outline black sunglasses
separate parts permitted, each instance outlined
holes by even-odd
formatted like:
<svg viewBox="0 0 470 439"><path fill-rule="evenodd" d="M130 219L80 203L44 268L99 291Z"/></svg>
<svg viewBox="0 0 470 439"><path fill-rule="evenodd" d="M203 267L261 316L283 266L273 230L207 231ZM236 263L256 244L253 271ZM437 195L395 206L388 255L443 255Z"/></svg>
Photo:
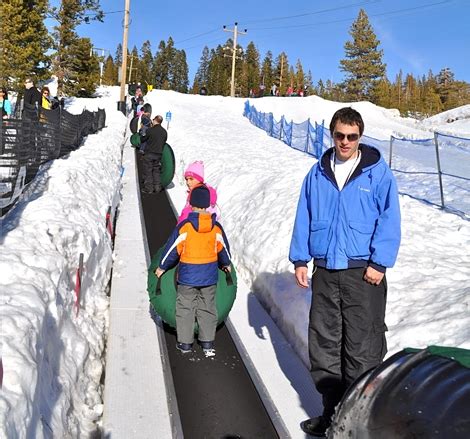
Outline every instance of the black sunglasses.
<svg viewBox="0 0 470 439"><path fill-rule="evenodd" d="M345 137L347 137L347 140L351 142L356 141L359 139L360 135L356 133L347 134L347 135L343 133L335 131L333 134L335 140L339 140L340 141L344 140Z"/></svg>

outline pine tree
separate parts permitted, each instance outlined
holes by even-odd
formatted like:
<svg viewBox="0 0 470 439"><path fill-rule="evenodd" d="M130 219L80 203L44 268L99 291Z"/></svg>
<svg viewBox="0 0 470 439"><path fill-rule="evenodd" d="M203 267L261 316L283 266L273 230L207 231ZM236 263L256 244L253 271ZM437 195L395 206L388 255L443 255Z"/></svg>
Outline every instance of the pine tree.
<svg viewBox="0 0 470 439"><path fill-rule="evenodd" d="M169 37L166 43L162 40L159 45L158 50L154 59L153 69L153 73L155 78L155 84L157 88L163 89L167 90L170 89L170 83L171 79L170 77L172 73L171 69L175 59L176 51L172 37Z"/></svg>
<svg viewBox="0 0 470 439"><path fill-rule="evenodd" d="M272 52L268 51L266 54L265 58L263 60L261 70L261 79L264 84L265 84L266 88L266 89L270 89L276 82L274 78L273 69L273 59Z"/></svg>
<svg viewBox="0 0 470 439"><path fill-rule="evenodd" d="M387 78L383 78L377 82L372 92L372 102L379 106L390 108L391 104L391 98L392 86Z"/></svg>
<svg viewBox="0 0 470 439"><path fill-rule="evenodd" d="M306 89L304 88L304 92L306 90L307 96L308 95L310 95L314 93L315 91L313 84L313 80L311 71L309 69L308 72L305 78L305 83Z"/></svg>
<svg viewBox="0 0 470 439"><path fill-rule="evenodd" d="M390 107L398 109L402 113L404 108L403 99L403 72L400 70L396 76L395 81L392 85L392 91L391 96Z"/></svg>
<svg viewBox="0 0 470 439"><path fill-rule="evenodd" d="M260 74L259 53L256 47L252 41L248 45L246 51L244 55L243 62L245 70L242 81L240 81L241 91L242 96L248 96L250 90L257 91L259 90L260 80Z"/></svg>
<svg viewBox="0 0 470 439"><path fill-rule="evenodd" d="M212 49L210 55L207 90L209 94L227 96L230 94L231 68L231 57L225 57L224 46L218 45L216 49ZM225 46L233 47L233 43L229 39Z"/></svg>
<svg viewBox="0 0 470 439"><path fill-rule="evenodd" d="M67 92L72 95L84 97L91 97L94 92L99 81L99 65L97 56L92 51L92 46L90 38L79 38L72 43L68 48L68 52L71 57L69 65L67 88Z"/></svg>
<svg viewBox="0 0 470 439"><path fill-rule="evenodd" d="M326 98L326 91L325 86L322 79L320 79L317 84L316 89L315 91L317 95L323 98Z"/></svg>
<svg viewBox="0 0 470 439"><path fill-rule="evenodd" d="M368 16L365 11L361 9L356 20L353 24L349 32L353 40L345 42L346 59L340 60L340 69L346 73L345 87L347 94L351 100L363 100L369 98L376 82L385 77L386 65L382 62L383 50L377 50L380 42L377 38L369 22Z"/></svg>
<svg viewBox="0 0 470 439"><path fill-rule="evenodd" d="M305 76L303 70L302 64L299 58L296 65L295 82L294 89L297 90L302 90L304 89L305 81Z"/></svg>
<svg viewBox="0 0 470 439"><path fill-rule="evenodd" d="M205 46L202 53L199 63L199 67L197 71L195 76L193 85L192 90L193 93L199 93L202 87L207 87L209 76L209 70L210 54L209 50L207 46Z"/></svg>
<svg viewBox="0 0 470 439"><path fill-rule="evenodd" d="M170 83L170 89L174 90L181 93L187 93L189 84L188 77L188 67L186 58L186 54L184 50L175 50L174 56L171 68Z"/></svg>
<svg viewBox="0 0 470 439"><path fill-rule="evenodd" d="M118 82L118 78L117 67L114 63L113 58L109 55L106 60L104 65L103 76L102 80L104 85L116 85Z"/></svg>
<svg viewBox="0 0 470 439"><path fill-rule="evenodd" d="M431 70L429 70L427 77L423 78L423 84L422 101L421 110L424 116L429 116L442 111L442 103L440 99L439 95L437 91L437 82Z"/></svg>
<svg viewBox="0 0 470 439"><path fill-rule="evenodd" d="M25 77L33 76L37 79L45 79L50 62L50 57L45 54L51 46L52 42L44 22L46 18L48 4L47 0L24 1L20 2L12 0L3 0L0 9L0 82L10 89L21 90Z"/></svg>
<svg viewBox="0 0 470 439"><path fill-rule="evenodd" d="M72 69L75 64L73 57L78 48L84 45L83 41L81 42L75 30L77 26L83 23L88 23L93 20L103 21L103 13L100 8L99 4L99 0L62 0L60 6L51 9L51 15L58 23L54 28L54 34L56 52L54 58L53 69L58 78L58 90L59 94L76 89L76 85L69 80L81 76Z"/></svg>
<svg viewBox="0 0 470 439"><path fill-rule="evenodd" d="M151 44L149 40L146 40L143 44L141 50L142 55L140 60L139 67L140 68L139 73L140 82L143 84L153 84L152 70L153 62L153 57L151 49Z"/></svg>
<svg viewBox="0 0 470 439"><path fill-rule="evenodd" d="M122 47L121 43L119 43L116 49L114 60L115 65L119 67L122 65Z"/></svg>

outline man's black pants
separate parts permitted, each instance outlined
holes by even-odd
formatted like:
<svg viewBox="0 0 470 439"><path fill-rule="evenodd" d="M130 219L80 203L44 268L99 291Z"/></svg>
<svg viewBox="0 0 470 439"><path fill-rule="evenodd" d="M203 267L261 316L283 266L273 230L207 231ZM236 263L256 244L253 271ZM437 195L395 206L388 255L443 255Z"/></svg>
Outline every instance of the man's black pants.
<svg viewBox="0 0 470 439"><path fill-rule="evenodd" d="M379 286L371 285L362 279L366 268L356 268L341 270L330 270L316 266L312 279L312 302L309 325L309 351L311 366L311 373L317 389L323 395L324 416L330 418L349 385L366 371L377 366L382 362L387 350L385 336L385 312L387 287L385 276Z"/></svg>
<svg viewBox="0 0 470 439"><path fill-rule="evenodd" d="M145 153L142 160L143 180L144 190L150 192L154 191L159 193L161 190L161 154Z"/></svg>

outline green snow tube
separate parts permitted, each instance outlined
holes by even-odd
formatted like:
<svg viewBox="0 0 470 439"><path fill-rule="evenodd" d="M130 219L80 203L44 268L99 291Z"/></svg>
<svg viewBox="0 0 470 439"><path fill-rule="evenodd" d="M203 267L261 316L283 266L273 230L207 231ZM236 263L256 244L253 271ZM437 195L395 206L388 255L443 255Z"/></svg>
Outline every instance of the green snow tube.
<svg viewBox="0 0 470 439"><path fill-rule="evenodd" d="M174 153L170 145L166 143L163 148L162 156L161 183L162 187L167 187L172 181L174 176L175 170L175 158ZM140 137L138 133L136 133L131 135L130 140L131 143L134 147L138 147L140 144Z"/></svg>
<svg viewBox="0 0 470 439"><path fill-rule="evenodd" d="M148 272L148 283L147 290L149 294L150 303L155 311L162 319L166 323L175 329L176 325L175 317L176 307L176 267L164 273L159 280L154 273L160 262L163 246L157 252L152 259ZM218 316L218 324L221 324L227 317L232 307L236 297L237 283L236 272L232 263L230 276L227 276L225 272L218 270L219 274L216 293L216 305ZM194 331L198 331L197 324Z"/></svg>
<svg viewBox="0 0 470 439"><path fill-rule="evenodd" d="M133 147L137 147L139 146L141 142L140 139L140 135L137 133L133 133L130 137L130 142Z"/></svg>
<svg viewBox="0 0 470 439"><path fill-rule="evenodd" d="M174 153L170 145L166 143L163 148L162 159L161 179L161 183L162 187L166 187L172 182L175 172L175 158Z"/></svg>

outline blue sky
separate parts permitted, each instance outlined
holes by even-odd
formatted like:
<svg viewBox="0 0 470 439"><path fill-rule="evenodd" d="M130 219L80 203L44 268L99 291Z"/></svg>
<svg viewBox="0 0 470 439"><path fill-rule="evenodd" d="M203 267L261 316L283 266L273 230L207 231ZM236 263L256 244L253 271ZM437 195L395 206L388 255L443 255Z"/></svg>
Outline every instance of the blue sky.
<svg viewBox="0 0 470 439"><path fill-rule="evenodd" d="M129 49L135 45L139 50L146 39L151 42L153 54L157 49L159 42L172 36L176 47L186 51L190 72L190 85L198 66L203 47L215 48L219 44L223 44L232 34L222 31L223 24L232 29L235 22L239 23L239 30L247 29L247 34L239 37L239 43L245 48L250 41L254 41L263 59L267 50L271 50L275 58L282 50L287 53L291 65L300 59L305 71L311 70L314 84L320 79L340 82L344 77L339 68L339 60L345 57L344 43L350 39L349 30L361 7L365 10L384 51L383 61L387 64L387 75L392 81L400 69L406 74L423 75L431 69L436 75L443 67L449 67L455 73L455 79L470 82L470 0L289 0L275 0L259 2L246 0L228 1L190 0L170 1L130 0L131 22L129 33ZM101 0L103 12L114 12L106 15L104 23L95 23L79 26L79 35L90 37L96 47L108 49L114 57L118 43L122 42L124 0Z"/></svg>

